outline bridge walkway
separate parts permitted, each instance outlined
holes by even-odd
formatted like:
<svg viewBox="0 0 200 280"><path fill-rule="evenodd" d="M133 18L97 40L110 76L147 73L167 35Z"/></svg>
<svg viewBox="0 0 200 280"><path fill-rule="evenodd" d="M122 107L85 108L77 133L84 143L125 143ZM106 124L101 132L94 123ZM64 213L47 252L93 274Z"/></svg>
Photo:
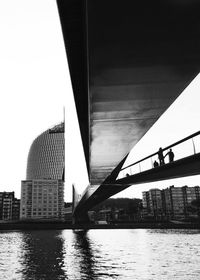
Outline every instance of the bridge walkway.
<svg viewBox="0 0 200 280"><path fill-rule="evenodd" d="M171 162L154 167L153 160L158 158L158 152L150 155L134 163L127 166L123 167L128 155L124 158L121 162L97 189L93 189L92 187L88 187L82 196L79 202L74 210L74 214L76 215L81 212L84 212L89 210L97 204L114 195L127 188L132 185L137 184L147 183L169 179L173 179L183 177L195 175L200 175L200 131L195 133L173 144L162 149L162 152L168 151L168 150L173 148L173 151L183 150L177 156L181 157L185 153L191 153L184 157L178 159ZM148 161L152 167L149 168L143 164ZM133 173L133 169L139 169L139 171ZM197 154L197 147L199 151ZM178 148L182 145L181 149ZM143 170L142 167L142 163L143 165Z"/></svg>

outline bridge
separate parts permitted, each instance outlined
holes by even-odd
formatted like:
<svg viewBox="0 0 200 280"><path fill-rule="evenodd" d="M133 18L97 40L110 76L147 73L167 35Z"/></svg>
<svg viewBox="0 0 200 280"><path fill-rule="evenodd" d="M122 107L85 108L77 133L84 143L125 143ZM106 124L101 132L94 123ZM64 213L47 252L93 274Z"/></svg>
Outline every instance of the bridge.
<svg viewBox="0 0 200 280"><path fill-rule="evenodd" d="M165 1L131 0L57 0L58 7L64 39L74 95L80 128L89 177L90 185L82 195L76 206L75 213L76 218L88 209L89 201L98 202L112 195L115 181L131 149L142 137L181 93L200 71L200 4L198 0L169 0ZM128 178L118 180L119 186L117 192L123 189Z"/></svg>
<svg viewBox="0 0 200 280"><path fill-rule="evenodd" d="M94 207L95 205L125 189L132 185L146 183L189 176L196 175L200 175L200 131L199 131L185 138L162 149L162 153L166 152L173 148L174 151L179 150L182 144L190 144L190 148L185 152L185 156L183 157L179 155L176 160L172 160L163 164L154 165L152 161L160 157L157 152L146 157L134 163L124 167L120 164L105 180L96 190L92 190L92 188L88 187L83 194L76 207L74 214L78 213L78 216L81 210L84 213ZM197 153L196 145L199 148ZM143 168L141 167L143 164Z"/></svg>

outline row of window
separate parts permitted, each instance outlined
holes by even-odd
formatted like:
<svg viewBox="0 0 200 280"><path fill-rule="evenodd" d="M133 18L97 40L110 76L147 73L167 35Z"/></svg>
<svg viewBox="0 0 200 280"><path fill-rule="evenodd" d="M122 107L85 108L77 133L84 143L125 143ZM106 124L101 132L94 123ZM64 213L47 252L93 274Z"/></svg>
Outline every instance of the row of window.
<svg viewBox="0 0 200 280"><path fill-rule="evenodd" d="M33 212L33 216L38 216L36 215L40 216L43 215L44 216L48 216L46 215L51 216L56 216L59 214L56 212L44 212L46 213L42 212L44 213L40 212L36 213L37 212Z"/></svg>

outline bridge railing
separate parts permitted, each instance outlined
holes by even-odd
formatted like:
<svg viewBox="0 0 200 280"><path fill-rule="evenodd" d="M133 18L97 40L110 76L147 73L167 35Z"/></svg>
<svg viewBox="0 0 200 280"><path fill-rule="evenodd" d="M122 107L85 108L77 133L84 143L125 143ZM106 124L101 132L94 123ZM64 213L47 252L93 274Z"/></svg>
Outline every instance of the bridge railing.
<svg viewBox="0 0 200 280"><path fill-rule="evenodd" d="M193 155L197 153L200 153L200 131L197 132L164 148L162 148L162 152L164 157L164 164L169 164L170 162L169 155L167 154L171 148L174 154L174 161ZM140 160L126 166L121 169L120 171L117 179L119 179L132 175L137 174L156 167L154 166L155 162L157 162L159 167L161 165L159 160L158 151Z"/></svg>

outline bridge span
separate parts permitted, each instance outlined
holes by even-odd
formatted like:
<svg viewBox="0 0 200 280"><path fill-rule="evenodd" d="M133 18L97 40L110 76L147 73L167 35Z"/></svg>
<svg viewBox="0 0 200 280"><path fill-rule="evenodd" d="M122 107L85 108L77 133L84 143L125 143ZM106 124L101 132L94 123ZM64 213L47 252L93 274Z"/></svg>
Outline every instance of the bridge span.
<svg viewBox="0 0 200 280"><path fill-rule="evenodd" d="M168 0L164 1L154 0L125 0L57 0L58 7L64 39L74 95L90 183L91 184L85 193L93 194L94 189L99 192L105 184L115 181L116 170L122 167L124 160L132 148L142 137L187 86L200 71L200 0ZM77 209L81 209L81 202L79 206Z"/></svg>
<svg viewBox="0 0 200 280"><path fill-rule="evenodd" d="M124 160L106 179L97 189L92 189L90 185L85 191L79 200L77 206L75 207L74 214L77 218L81 216L81 213L85 213L92 208L97 204L127 188L133 185L158 181L196 175L200 175L200 131L195 133L171 145L162 149L162 152L168 151L170 149L176 150L176 148L185 143L190 141L191 147L193 149L189 149L188 153L185 157L181 158L180 157L176 160L155 166L153 164L153 159L158 159L158 152L150 155L134 163L124 167L123 167L126 157ZM152 163L150 168L146 167L145 169L141 170L141 164L142 164L148 161ZM130 169L138 165L139 167L138 172L134 173ZM199 151L197 152L194 139L198 145ZM125 174L120 176L120 173Z"/></svg>

